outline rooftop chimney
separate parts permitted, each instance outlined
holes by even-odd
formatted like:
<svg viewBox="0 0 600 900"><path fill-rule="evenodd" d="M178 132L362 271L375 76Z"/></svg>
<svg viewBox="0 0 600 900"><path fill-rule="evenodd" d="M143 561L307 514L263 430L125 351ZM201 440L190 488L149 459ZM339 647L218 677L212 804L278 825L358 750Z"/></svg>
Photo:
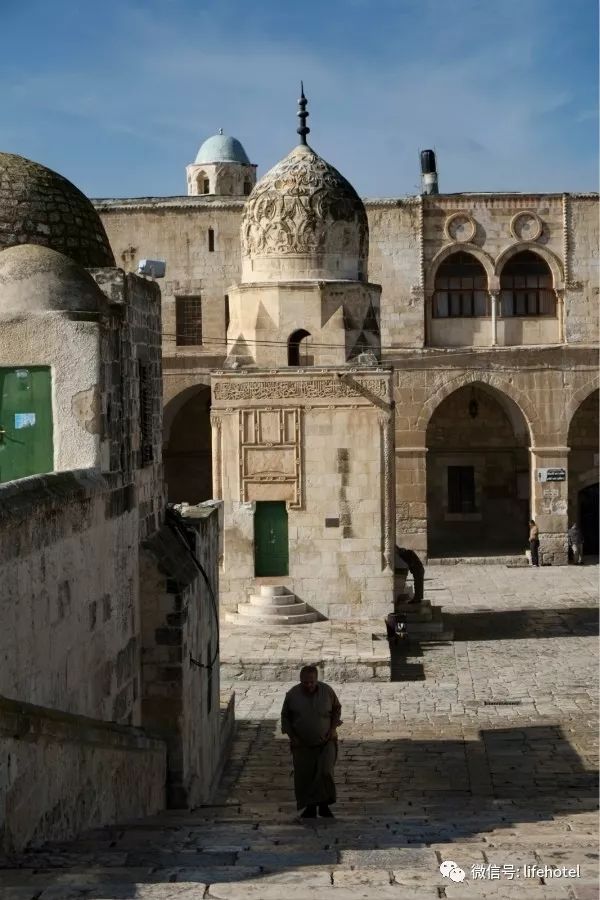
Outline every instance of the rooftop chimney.
<svg viewBox="0 0 600 900"><path fill-rule="evenodd" d="M436 162L435 153L432 149L421 150L420 157L421 163L422 195L438 195L438 177L436 167Z"/></svg>

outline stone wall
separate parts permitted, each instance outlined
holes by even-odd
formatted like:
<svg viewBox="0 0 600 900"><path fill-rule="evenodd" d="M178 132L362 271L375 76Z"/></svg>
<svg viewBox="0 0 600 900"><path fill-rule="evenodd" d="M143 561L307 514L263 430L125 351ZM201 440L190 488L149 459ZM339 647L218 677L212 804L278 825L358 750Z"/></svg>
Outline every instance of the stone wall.
<svg viewBox="0 0 600 900"><path fill-rule="evenodd" d="M599 229L598 198L591 196L573 196L567 198L565 207L566 277L565 303L566 321L566 338L569 343L582 343L597 342L598 336L600 303L599 298Z"/></svg>
<svg viewBox="0 0 600 900"><path fill-rule="evenodd" d="M120 726L79 715L74 715L0 697L0 823L0 852L8 855L22 850L29 844L72 837L84 830L111 821L121 821L155 813L164 807L166 755L163 743L150 738L138 729Z"/></svg>
<svg viewBox="0 0 600 900"><path fill-rule="evenodd" d="M116 475L104 475L88 470L41 475L0 485L0 695L95 718L140 724L140 679L139 612L137 605L137 555L138 525L133 488Z"/></svg>
<svg viewBox="0 0 600 900"><path fill-rule="evenodd" d="M144 542L140 557L142 626L142 673L143 677L142 724L164 738L168 749L168 772L167 793L169 806L193 806L208 800L215 787L215 776L221 760L219 685L218 606L219 506L208 505L187 509L185 519L170 515L167 524ZM196 556L207 576L209 588L191 553Z"/></svg>
<svg viewBox="0 0 600 900"><path fill-rule="evenodd" d="M163 352L166 369L185 370L186 362L201 359L205 366L215 365L225 354L225 299L229 286L239 281L241 264L240 249L240 220L244 200L225 200L200 196L163 199L154 202L136 201L97 201L97 208L106 227L118 264L128 271L135 271L139 258L159 258L167 261L167 277L161 282L163 331ZM203 343L201 347L176 347L176 338L175 297L201 296ZM214 251L209 251L208 230L214 231Z"/></svg>

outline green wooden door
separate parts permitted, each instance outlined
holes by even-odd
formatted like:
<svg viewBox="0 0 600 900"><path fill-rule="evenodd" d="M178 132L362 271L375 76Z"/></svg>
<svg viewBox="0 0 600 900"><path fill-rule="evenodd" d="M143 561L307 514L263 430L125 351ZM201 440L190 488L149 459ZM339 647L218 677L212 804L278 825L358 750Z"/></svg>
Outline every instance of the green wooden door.
<svg viewBox="0 0 600 900"><path fill-rule="evenodd" d="M52 412L51 376L49 367L23 367L19 368L0 368L0 483L53 470Z"/></svg>
<svg viewBox="0 0 600 900"><path fill-rule="evenodd" d="M289 564L288 537L288 520L286 506L284 501L264 501L256 503L254 522L255 560L255 576L274 576L287 575Z"/></svg>

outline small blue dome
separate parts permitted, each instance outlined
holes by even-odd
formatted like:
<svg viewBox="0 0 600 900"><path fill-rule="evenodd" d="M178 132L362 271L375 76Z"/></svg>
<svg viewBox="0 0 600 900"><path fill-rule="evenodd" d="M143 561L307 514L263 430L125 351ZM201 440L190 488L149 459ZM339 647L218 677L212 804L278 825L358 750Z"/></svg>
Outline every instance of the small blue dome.
<svg viewBox="0 0 600 900"><path fill-rule="evenodd" d="M244 149L241 143L236 138L225 136L222 132L207 139L201 146L196 157L195 164L207 164L221 162L231 162L250 166L250 162Z"/></svg>

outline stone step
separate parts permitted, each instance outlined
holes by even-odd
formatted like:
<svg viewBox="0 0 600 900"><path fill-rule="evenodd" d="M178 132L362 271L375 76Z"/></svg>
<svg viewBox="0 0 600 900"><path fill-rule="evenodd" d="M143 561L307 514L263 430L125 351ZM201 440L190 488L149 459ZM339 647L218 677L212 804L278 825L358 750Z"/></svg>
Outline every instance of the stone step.
<svg viewBox="0 0 600 900"><path fill-rule="evenodd" d="M460 557L429 557L427 565L429 566L433 565L437 566L450 565L501 565L509 567L526 567L530 564L523 553L518 555L511 555Z"/></svg>
<svg viewBox="0 0 600 900"><path fill-rule="evenodd" d="M283 585L260 585L260 595L266 598L269 597L276 597L285 595L291 593L288 588Z"/></svg>
<svg viewBox="0 0 600 900"><path fill-rule="evenodd" d="M238 604L238 614L249 618L264 617L272 618L283 615L286 616L305 613L308 611L305 602L296 601L291 603L274 605L270 604L264 605L242 604Z"/></svg>
<svg viewBox="0 0 600 900"><path fill-rule="evenodd" d="M225 620L228 622L250 626L254 624L264 626L289 625L304 624L318 621L319 617L317 613L313 612L297 613L284 615L282 614L264 614L262 610L256 610L256 614L250 616L238 613L225 613ZM244 607L247 609L252 607Z"/></svg>
<svg viewBox="0 0 600 900"><path fill-rule="evenodd" d="M255 594L251 595L249 601L250 605L256 607L277 609L286 607L293 604L301 605L301 601L297 598L295 594L287 593L288 594L274 595L269 597Z"/></svg>

